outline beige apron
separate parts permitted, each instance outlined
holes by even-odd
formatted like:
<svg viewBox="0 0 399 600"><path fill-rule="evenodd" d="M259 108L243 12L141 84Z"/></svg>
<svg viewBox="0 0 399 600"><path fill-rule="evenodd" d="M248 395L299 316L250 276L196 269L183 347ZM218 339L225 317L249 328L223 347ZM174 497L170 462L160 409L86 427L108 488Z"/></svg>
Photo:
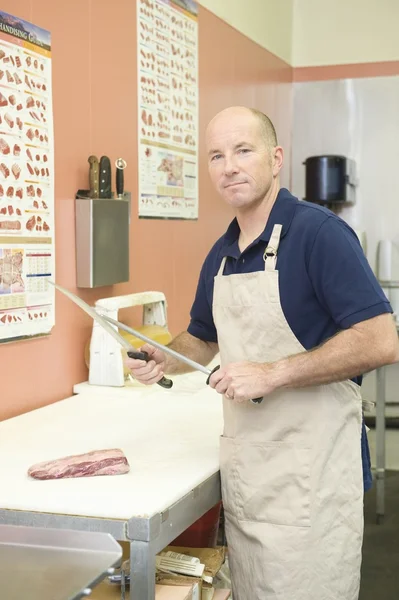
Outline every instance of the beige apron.
<svg viewBox="0 0 399 600"><path fill-rule="evenodd" d="M361 457L361 436L362 414L360 388L353 381L348 381L304 388L279 390L264 398L260 405L247 402L239 404L224 398L224 434L221 439L221 473L226 532L234 600L354 600L358 599L363 531L363 483ZM222 366L236 361L272 362L294 354L306 351L292 332L283 313L280 301L276 257L282 225L275 225L265 255L265 271L224 276L225 257L215 278L213 314L217 330Z"/></svg>

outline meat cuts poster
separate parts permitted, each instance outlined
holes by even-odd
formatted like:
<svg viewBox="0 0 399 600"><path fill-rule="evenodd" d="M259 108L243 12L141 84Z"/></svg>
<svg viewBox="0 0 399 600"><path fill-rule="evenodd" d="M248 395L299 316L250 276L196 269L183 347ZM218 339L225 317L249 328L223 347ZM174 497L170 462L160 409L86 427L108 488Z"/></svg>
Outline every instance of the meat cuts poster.
<svg viewBox="0 0 399 600"><path fill-rule="evenodd" d="M139 107L138 111L139 167L139 217L157 218L194 219L198 218L198 8L198 4L192 0L137 0L138 73Z"/></svg>
<svg viewBox="0 0 399 600"><path fill-rule="evenodd" d="M54 289L47 283L46 277L54 275L54 200L53 135L50 33L32 24L0 11L0 342L48 333L54 324Z"/></svg>

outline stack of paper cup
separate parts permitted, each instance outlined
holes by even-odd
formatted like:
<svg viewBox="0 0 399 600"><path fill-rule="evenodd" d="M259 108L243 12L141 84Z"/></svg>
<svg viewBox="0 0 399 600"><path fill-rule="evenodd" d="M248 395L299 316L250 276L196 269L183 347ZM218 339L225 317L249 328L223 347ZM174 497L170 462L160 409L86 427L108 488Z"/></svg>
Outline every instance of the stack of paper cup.
<svg viewBox="0 0 399 600"><path fill-rule="evenodd" d="M392 253L393 245L391 240L380 240L378 245L377 268L377 276L380 282L388 282L392 280Z"/></svg>

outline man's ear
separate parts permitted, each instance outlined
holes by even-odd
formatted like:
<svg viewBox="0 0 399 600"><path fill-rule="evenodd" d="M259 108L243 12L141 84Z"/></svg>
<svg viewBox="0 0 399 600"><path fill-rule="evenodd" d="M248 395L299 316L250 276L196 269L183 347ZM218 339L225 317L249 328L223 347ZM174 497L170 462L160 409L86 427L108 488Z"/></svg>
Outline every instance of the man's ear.
<svg viewBox="0 0 399 600"><path fill-rule="evenodd" d="M276 177L281 169L283 165L284 153L283 148L280 146L275 146L272 152L273 154L273 176Z"/></svg>

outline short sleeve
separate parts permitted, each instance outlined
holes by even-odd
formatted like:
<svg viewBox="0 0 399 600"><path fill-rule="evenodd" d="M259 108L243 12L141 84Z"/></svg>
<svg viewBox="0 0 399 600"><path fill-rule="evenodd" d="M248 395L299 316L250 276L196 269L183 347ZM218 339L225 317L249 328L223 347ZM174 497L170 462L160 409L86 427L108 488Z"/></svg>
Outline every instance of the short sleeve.
<svg viewBox="0 0 399 600"><path fill-rule="evenodd" d="M360 322L382 314L392 312L392 308L370 266L354 231L341 219L330 217L323 222L318 231L311 250L308 266L308 273L318 299L321 304L331 317L339 328L346 329Z"/></svg>
<svg viewBox="0 0 399 600"><path fill-rule="evenodd" d="M213 290L213 273L210 273L209 256L201 270L194 301L190 313L190 322L187 331L193 336L205 341L213 342L217 342L217 334L212 312Z"/></svg>

